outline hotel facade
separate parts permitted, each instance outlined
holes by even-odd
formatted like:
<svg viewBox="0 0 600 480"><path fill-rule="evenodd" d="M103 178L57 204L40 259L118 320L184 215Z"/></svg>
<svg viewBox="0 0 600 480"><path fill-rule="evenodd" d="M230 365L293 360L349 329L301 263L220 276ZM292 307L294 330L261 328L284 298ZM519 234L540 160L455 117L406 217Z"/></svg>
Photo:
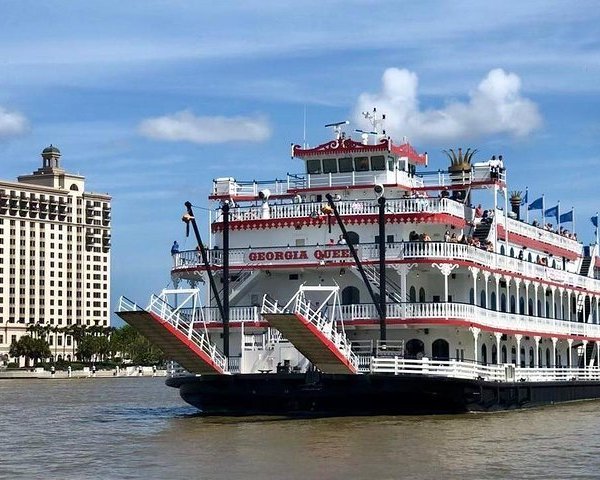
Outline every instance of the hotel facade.
<svg viewBox="0 0 600 480"><path fill-rule="evenodd" d="M30 332L32 325L36 325L50 345L53 360L74 360L76 355L76 343L69 331L69 326L110 326L111 197L106 194L85 192L85 177L66 172L61 165L61 152L52 145L42 151L42 166L31 174L19 176L16 182L0 181L0 365L19 360L10 358L8 354L11 344Z"/></svg>

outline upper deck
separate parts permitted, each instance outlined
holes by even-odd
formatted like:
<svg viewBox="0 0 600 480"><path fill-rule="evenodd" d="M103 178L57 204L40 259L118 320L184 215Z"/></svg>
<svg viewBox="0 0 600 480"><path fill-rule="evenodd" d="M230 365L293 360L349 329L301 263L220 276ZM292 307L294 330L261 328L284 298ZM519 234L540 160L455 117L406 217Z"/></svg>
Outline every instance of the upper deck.
<svg viewBox="0 0 600 480"><path fill-rule="evenodd" d="M396 146L390 138L378 138L375 143L368 143L368 139L364 138L363 142L356 142L340 133L336 139L309 149L298 145L292 145L292 158L298 159L304 162L304 171L300 173L287 173L285 179L262 182L242 182L230 177L218 178L213 181L213 190L210 198L214 200L252 201L258 199L261 192L268 191L271 198L287 198L312 192L368 188L377 185L387 186L409 191L420 190L447 190L464 191L468 189L487 188L495 184L505 185L505 173L503 168L498 168L489 162L470 164L470 156L467 161L459 149L461 163L452 165L448 170L426 171L417 171L417 167L422 168L428 165L428 153L419 154L408 142Z"/></svg>

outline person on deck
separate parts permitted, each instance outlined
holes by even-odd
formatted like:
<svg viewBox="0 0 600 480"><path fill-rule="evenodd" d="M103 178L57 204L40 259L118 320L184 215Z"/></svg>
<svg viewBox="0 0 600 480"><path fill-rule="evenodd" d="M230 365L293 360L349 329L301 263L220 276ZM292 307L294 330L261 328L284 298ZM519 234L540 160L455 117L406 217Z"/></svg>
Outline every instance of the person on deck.
<svg viewBox="0 0 600 480"><path fill-rule="evenodd" d="M174 265L176 266L176 254L179 253L179 246L177 241L174 241L174 242L171 248L171 254L173 258Z"/></svg>

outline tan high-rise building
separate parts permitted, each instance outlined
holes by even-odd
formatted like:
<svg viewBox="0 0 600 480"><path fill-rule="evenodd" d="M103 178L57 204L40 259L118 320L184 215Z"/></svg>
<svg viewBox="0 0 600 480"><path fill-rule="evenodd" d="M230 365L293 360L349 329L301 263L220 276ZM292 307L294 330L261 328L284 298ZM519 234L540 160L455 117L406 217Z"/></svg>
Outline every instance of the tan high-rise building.
<svg viewBox="0 0 600 480"><path fill-rule="evenodd" d="M0 181L0 365L8 361L8 353L11 343L26 334L30 324L48 326L46 335L54 358L74 359L76 351L75 341L65 328L71 325L110 326L110 287L111 199L110 195L85 192L85 177L68 173L61 167L61 152L52 145L42 151L42 166L31 174L18 177L17 182Z"/></svg>

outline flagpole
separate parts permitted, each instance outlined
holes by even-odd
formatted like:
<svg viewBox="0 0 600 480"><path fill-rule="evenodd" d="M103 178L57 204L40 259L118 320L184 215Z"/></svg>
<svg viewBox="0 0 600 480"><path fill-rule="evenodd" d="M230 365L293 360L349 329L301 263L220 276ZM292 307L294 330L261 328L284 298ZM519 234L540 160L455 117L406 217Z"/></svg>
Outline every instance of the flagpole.
<svg viewBox="0 0 600 480"><path fill-rule="evenodd" d="M598 225L599 216L599 212L596 212L596 231L595 229L596 237L596 245L598 245L599 238Z"/></svg>
<svg viewBox="0 0 600 480"><path fill-rule="evenodd" d="M557 231L560 231L560 227L561 223L560 218L560 199L557 203L557 224L558 222L557 228L558 226Z"/></svg>
<svg viewBox="0 0 600 480"><path fill-rule="evenodd" d="M572 219L573 233L574 234L576 235L576 227L575 222L574 207L572 207L573 221Z"/></svg>
<svg viewBox="0 0 600 480"><path fill-rule="evenodd" d="M543 193L542 198L542 229L545 225L545 196Z"/></svg>
<svg viewBox="0 0 600 480"><path fill-rule="evenodd" d="M529 208L528 191L528 187L526 187L526 190L525 197L527 200L525 204L526 208L526 223L529 223Z"/></svg>

